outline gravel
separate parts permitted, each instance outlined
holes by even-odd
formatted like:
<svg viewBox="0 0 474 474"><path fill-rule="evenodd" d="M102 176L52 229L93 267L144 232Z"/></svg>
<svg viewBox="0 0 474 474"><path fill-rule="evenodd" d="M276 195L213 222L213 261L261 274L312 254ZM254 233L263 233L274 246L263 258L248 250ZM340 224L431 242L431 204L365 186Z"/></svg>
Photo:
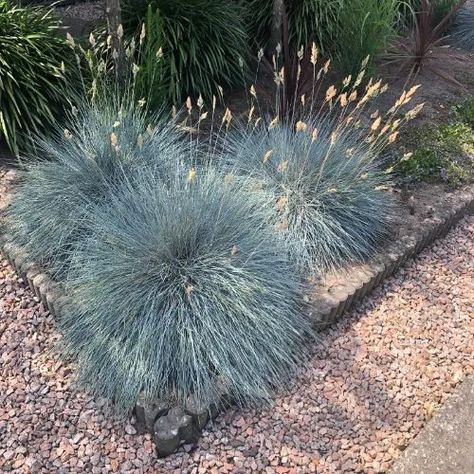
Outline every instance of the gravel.
<svg viewBox="0 0 474 474"><path fill-rule="evenodd" d="M474 311L472 274L474 270L474 217L467 217L447 236L379 288L356 309L323 334L307 365L297 376L293 385L276 399L274 406L258 410L229 410L207 428L197 446L186 445L177 453L165 459L156 459L150 435L137 435L130 422L116 418L103 400L94 400L73 386L74 365L59 358L54 348L60 337L51 317L0 255L0 472L90 473L236 473L385 472L462 379L474 370Z"/></svg>

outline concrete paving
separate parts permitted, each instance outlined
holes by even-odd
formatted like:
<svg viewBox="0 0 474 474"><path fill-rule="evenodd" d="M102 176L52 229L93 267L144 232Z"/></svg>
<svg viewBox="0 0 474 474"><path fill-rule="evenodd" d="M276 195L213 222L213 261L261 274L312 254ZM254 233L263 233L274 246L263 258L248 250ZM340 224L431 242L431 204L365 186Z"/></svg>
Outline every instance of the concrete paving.
<svg viewBox="0 0 474 474"><path fill-rule="evenodd" d="M449 474L474 474L474 375L471 375L462 383L434 417L425 427L396 462L389 474L432 474L436 473Z"/></svg>

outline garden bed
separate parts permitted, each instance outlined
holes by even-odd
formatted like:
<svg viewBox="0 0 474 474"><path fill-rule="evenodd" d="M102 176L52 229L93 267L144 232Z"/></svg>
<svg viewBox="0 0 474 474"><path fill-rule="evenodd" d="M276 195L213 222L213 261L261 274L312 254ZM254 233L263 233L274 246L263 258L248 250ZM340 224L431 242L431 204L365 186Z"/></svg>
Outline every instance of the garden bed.
<svg viewBox="0 0 474 474"><path fill-rule="evenodd" d="M402 266L409 259L415 256L438 238L446 234L460 219L474 211L474 186L468 186L458 191L447 191L443 185L433 186L423 185L410 192L406 190L395 190L399 203L400 212L393 223L392 240L370 261L364 264L354 265L326 275L315 285L311 285L308 293L309 311L315 326L322 328L334 323L341 315L357 306L364 297ZM154 434L158 456L170 455L184 443L196 442L209 419L215 417L218 412L217 407L201 407L191 398L188 404L182 408L169 406L161 403L138 405L134 412L136 427L139 433L149 432ZM7 234L0 236L0 248L21 277L26 281L44 306L58 318L63 311L71 310L67 296L62 291L60 282L53 282L46 273L33 262L28 257L20 248L9 242ZM0 202L0 210L7 206L9 190L15 179L15 171L11 170L0 176L0 188L3 198Z"/></svg>
<svg viewBox="0 0 474 474"><path fill-rule="evenodd" d="M470 217L449 234L379 287L353 311L321 335L321 341L290 387L278 395L271 409L253 410L231 409L209 426L198 444L186 444L174 455L164 460L156 459L150 434L138 435L133 426L114 417L102 400L94 400L73 387L74 365L59 360L54 354L54 346L60 337L53 320L4 261L0 261L0 306L3 316L0 331L4 377L1 382L0 438L7 440L0 447L0 469L6 472L24 469L33 472L141 472L145 473L222 472L232 473L351 472L384 473L464 377L473 370L472 359L473 338L471 284L474 222Z"/></svg>

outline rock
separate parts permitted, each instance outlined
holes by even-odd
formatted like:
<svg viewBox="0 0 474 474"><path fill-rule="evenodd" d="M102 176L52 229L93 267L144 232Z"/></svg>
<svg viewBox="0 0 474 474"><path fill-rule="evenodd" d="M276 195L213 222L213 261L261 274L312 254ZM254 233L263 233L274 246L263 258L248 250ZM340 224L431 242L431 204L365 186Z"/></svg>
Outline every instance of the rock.
<svg viewBox="0 0 474 474"><path fill-rule="evenodd" d="M166 415L157 419L154 425L154 431L153 435L155 443L156 454L160 457L164 457L174 453L179 446L180 445L179 428L175 426L174 427Z"/></svg>
<svg viewBox="0 0 474 474"><path fill-rule="evenodd" d="M134 412L136 419L136 428L138 433L142 434L146 432L152 433L154 428L154 424L159 417L161 417L167 413L169 409L169 404L163 401L158 401L154 403L151 403L141 399L137 404L134 410Z"/></svg>
<svg viewBox="0 0 474 474"><path fill-rule="evenodd" d="M209 407L204 405L194 396L190 396L186 402L185 412L192 417L193 421L198 429L201 430L205 427L209 418Z"/></svg>
<svg viewBox="0 0 474 474"><path fill-rule="evenodd" d="M197 442L200 436L200 432L195 425L191 416L186 414L180 407L175 407L170 409L167 416L169 422L174 426L178 427L180 438L187 443Z"/></svg>

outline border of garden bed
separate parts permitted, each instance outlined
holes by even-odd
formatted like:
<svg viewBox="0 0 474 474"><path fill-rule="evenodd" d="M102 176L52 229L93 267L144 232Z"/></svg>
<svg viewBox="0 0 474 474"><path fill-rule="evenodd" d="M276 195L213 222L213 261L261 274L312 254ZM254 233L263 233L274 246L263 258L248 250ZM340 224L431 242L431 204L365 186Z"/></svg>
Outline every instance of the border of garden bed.
<svg viewBox="0 0 474 474"><path fill-rule="evenodd" d="M383 255L379 255L366 265L365 272L350 271L341 277L342 283L338 285L336 291L329 290L310 299L310 313L316 327L322 328L331 325L344 313L352 309L367 295L401 267L408 260L415 257L425 248L448 233L451 228L464 217L474 212L474 185L451 208L442 210L440 215L428 222L421 222L417 234L401 241L390 244ZM153 404L142 402L135 407L136 426L139 433L150 432L154 438L158 456L164 456L174 453L182 443L196 443L209 419L217 415L220 402L204 408L191 398L183 408L173 407L163 403ZM62 290L61 285L53 281L35 262L31 261L23 250L11 242L7 234L0 234L0 249L17 273L30 287L37 297L56 319L67 308L69 301Z"/></svg>

